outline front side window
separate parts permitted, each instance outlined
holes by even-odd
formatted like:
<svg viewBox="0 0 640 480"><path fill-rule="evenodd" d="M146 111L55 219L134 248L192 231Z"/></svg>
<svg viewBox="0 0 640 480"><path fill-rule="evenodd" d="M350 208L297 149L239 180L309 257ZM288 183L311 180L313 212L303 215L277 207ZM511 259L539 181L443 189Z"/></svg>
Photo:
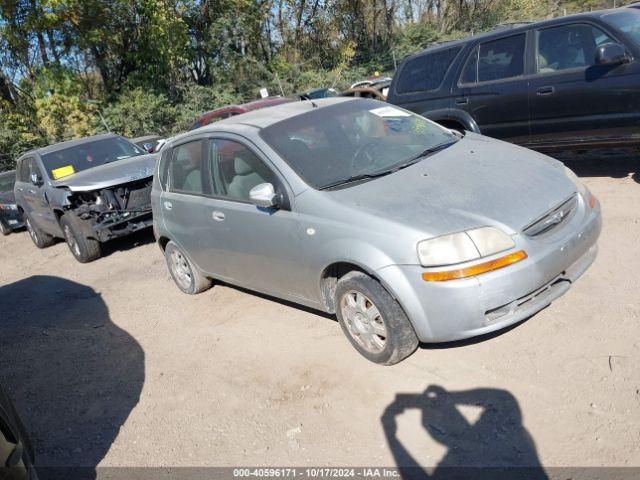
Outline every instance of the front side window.
<svg viewBox="0 0 640 480"><path fill-rule="evenodd" d="M49 177L55 180L68 176L81 171L146 153L143 149L123 138L117 137L112 137L88 142L42 155L42 160Z"/></svg>
<svg viewBox="0 0 640 480"><path fill-rule="evenodd" d="M550 73L577 68L584 68L594 65L596 49L599 45L615 41L600 29L586 24L574 24L544 29L538 32L537 63L537 73Z"/></svg>
<svg viewBox="0 0 640 480"><path fill-rule="evenodd" d="M524 75L524 66L525 34L521 34L484 43L480 45L478 64L478 82L484 82L512 78Z"/></svg>
<svg viewBox="0 0 640 480"><path fill-rule="evenodd" d="M277 187L275 174L247 147L236 141L221 139L213 139L210 144L210 167L214 188L214 192L218 195L241 201L250 201L250 192L252 188L263 183L271 183Z"/></svg>
<svg viewBox="0 0 640 480"><path fill-rule="evenodd" d="M396 89L399 94L413 92L437 90L440 86L451 64L462 47L456 47L431 53L423 54L407 61L399 77Z"/></svg>
<svg viewBox="0 0 640 480"><path fill-rule="evenodd" d="M176 191L190 193L200 194L204 193L203 181L202 142L199 140L183 144L174 148L169 169L169 187L171 191Z"/></svg>
<svg viewBox="0 0 640 480"><path fill-rule="evenodd" d="M640 46L640 10L629 8L623 10L608 14L602 17L602 19L617 28L629 37L633 41Z"/></svg>
<svg viewBox="0 0 640 480"><path fill-rule="evenodd" d="M449 131L413 113L379 101L367 99L355 99L312 110L272 125L260 131L261 137L311 186L318 189L328 188L364 176L374 177L390 173L422 159L434 151L455 143L458 138Z"/></svg>
<svg viewBox="0 0 640 480"><path fill-rule="evenodd" d="M477 82L478 52L478 48L475 48L469 56L462 72L459 83L462 84L471 84Z"/></svg>

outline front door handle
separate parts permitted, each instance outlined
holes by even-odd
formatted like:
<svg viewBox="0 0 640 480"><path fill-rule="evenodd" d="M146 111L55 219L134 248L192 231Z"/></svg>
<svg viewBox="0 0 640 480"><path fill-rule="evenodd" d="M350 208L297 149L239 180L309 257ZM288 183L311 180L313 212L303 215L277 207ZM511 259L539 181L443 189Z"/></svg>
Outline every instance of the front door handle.
<svg viewBox="0 0 640 480"><path fill-rule="evenodd" d="M165 201L164 204L165 209L168 210L172 210L172 204L171 202Z"/></svg>
<svg viewBox="0 0 640 480"><path fill-rule="evenodd" d="M30 189L27 191L31 194L36 194L36 191L32 189Z"/></svg>
<svg viewBox="0 0 640 480"><path fill-rule="evenodd" d="M467 105L469 102L468 98L464 97L466 98L459 98L455 100L455 103L458 105Z"/></svg>
<svg viewBox="0 0 640 480"><path fill-rule="evenodd" d="M215 221L220 222L224 221L225 219L225 214L222 212L218 211L214 211L212 214L212 217Z"/></svg>
<svg viewBox="0 0 640 480"><path fill-rule="evenodd" d="M537 95L540 96L544 96L551 95L555 93L555 90L553 86L543 86L545 87L540 87L537 91Z"/></svg>

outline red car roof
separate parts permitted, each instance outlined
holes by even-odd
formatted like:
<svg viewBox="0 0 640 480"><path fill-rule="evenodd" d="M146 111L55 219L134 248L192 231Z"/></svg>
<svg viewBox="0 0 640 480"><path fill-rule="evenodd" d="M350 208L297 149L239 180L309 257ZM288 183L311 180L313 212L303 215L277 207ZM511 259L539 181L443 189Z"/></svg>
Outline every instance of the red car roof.
<svg viewBox="0 0 640 480"><path fill-rule="evenodd" d="M238 105L230 105L213 110L205 113L195 121L191 128L191 130L208 124L219 118L226 118L235 115L276 105L293 102L297 100L286 97L269 97ZM226 113L230 114L225 116Z"/></svg>

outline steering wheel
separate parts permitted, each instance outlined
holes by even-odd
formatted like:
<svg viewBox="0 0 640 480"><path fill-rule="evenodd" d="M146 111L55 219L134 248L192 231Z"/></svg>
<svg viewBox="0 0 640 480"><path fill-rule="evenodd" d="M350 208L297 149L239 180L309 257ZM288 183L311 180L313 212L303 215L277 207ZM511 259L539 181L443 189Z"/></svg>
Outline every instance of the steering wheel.
<svg viewBox="0 0 640 480"><path fill-rule="evenodd" d="M376 160L378 156L376 150L381 140L372 140L365 143L358 147L351 160L351 165L354 171L363 166L374 165L376 164ZM361 157L365 161L361 163L360 161Z"/></svg>

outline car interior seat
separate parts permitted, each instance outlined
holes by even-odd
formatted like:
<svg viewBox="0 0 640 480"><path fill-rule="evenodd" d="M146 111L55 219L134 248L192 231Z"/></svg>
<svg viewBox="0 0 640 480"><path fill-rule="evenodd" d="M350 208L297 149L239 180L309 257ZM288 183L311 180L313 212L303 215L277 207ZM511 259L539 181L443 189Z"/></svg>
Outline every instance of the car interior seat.
<svg viewBox="0 0 640 480"><path fill-rule="evenodd" d="M268 181L257 170L254 159L250 159L244 152L238 152L235 157L233 163L235 174L232 180L227 187L227 193L231 196L237 198L246 199L250 198L249 193L252 188L260 184Z"/></svg>

